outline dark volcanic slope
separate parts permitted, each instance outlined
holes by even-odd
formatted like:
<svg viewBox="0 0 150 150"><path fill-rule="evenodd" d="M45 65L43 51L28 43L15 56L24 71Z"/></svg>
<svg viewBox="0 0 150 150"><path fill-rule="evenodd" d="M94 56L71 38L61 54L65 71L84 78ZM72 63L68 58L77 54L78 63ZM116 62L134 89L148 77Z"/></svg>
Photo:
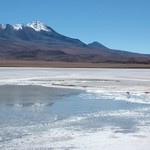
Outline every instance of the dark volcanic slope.
<svg viewBox="0 0 150 150"><path fill-rule="evenodd" d="M26 25L21 24L11 25L8 24L4 25L0 24L0 59L4 59L11 60L13 59L18 60L50 60L54 61L87 62L96 62L94 63L103 62L126 63L150 63L150 55L145 55L134 53L124 51L112 50L97 42L90 43L88 45L84 43L77 39L70 38L62 35L58 33L48 26L43 23L39 21L34 21Z"/></svg>

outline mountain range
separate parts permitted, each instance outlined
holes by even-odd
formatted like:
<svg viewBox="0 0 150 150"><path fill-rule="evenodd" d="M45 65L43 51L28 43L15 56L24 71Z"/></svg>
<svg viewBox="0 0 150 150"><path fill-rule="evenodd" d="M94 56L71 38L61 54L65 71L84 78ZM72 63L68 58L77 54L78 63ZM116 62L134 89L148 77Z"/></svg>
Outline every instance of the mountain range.
<svg viewBox="0 0 150 150"><path fill-rule="evenodd" d="M17 24L13 25L7 24L0 24L0 60L8 60L39 61L47 61L52 62L56 61L61 62L72 62L77 63L75 62L86 63L112 63L135 64L150 64L150 55L134 53L126 51L112 49L105 46L96 41L90 44L86 44L78 39L71 38L60 34L47 25L40 21L32 21L31 23L25 24Z"/></svg>

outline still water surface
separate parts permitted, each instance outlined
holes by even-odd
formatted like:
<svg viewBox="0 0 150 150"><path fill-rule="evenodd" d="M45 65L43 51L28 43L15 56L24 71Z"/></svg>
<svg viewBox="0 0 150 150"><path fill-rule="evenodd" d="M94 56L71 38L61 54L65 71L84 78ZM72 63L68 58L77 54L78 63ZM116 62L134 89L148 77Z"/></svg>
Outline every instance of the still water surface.
<svg viewBox="0 0 150 150"><path fill-rule="evenodd" d="M0 149L16 149L15 144L22 146L26 136L29 140L34 134L34 138L46 132L51 132L52 129L60 130L61 129L71 130L72 134L75 131L81 131L85 133L91 132L95 132L98 130L102 130L106 127L110 127L115 133L129 134L130 133L138 133L139 128L143 126L150 127L150 104L145 104L128 102L120 100L108 99L97 98L95 93L87 93L83 90L77 90L61 88L54 88L39 86L29 86L5 85L0 87ZM48 138L54 138L55 134ZM55 138L54 140L55 142L59 139ZM30 147L34 146L29 144L29 148ZM26 149L25 147L22 149Z"/></svg>

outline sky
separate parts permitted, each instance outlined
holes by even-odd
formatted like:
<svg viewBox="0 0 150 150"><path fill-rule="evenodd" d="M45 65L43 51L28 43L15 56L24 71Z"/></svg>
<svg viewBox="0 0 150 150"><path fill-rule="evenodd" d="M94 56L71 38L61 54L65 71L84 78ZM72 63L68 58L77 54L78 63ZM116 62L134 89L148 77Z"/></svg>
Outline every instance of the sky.
<svg viewBox="0 0 150 150"><path fill-rule="evenodd" d="M82 41L87 44L92 42L97 41L109 48L128 51L141 53L150 54L150 0L0 0L0 24L11 24L22 23L26 24L34 20L38 20L43 22L52 28L59 33L69 37L80 39Z"/></svg>

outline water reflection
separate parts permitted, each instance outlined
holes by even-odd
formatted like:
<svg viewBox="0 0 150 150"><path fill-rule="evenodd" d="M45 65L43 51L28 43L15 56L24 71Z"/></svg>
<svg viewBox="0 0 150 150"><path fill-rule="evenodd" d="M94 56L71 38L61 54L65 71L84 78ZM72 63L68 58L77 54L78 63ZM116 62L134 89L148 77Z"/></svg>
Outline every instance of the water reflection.
<svg viewBox="0 0 150 150"><path fill-rule="evenodd" d="M54 103L55 102L52 102L48 103L24 103L10 104L5 105L11 107L16 107L21 108L26 107L32 109L32 111L36 113L37 112L41 112L42 111L47 107L49 107L53 105Z"/></svg>
<svg viewBox="0 0 150 150"><path fill-rule="evenodd" d="M53 102L49 103L23 103L11 104L7 104L7 106L11 106L20 107L39 107L50 106L54 104Z"/></svg>
<svg viewBox="0 0 150 150"><path fill-rule="evenodd" d="M0 134L3 138L3 141L7 140L7 136L11 139L16 138L16 132L23 137L27 133L31 134L35 134L35 132L42 132L50 129L59 128L57 129L71 128L83 131L90 131L92 132L109 126L117 133L121 133L125 134L138 132L140 126L150 126L150 115L149 117L150 109L150 105L146 104L128 102L121 100L115 100L111 98L109 99L106 93L86 93L85 91L66 89L60 89L37 86L0 86ZM124 93L123 92L124 96L126 99L127 93ZM108 93L113 95L115 93Z"/></svg>
<svg viewBox="0 0 150 150"><path fill-rule="evenodd" d="M37 105L48 104L56 101L64 98L65 97L75 94L77 94L81 91L79 90L74 90L68 89L70 90L62 89L53 88L38 86L25 86L7 85L3 85L5 86L0 86L0 106L9 105L9 106L18 104L19 106L21 105L24 107L29 106L34 104Z"/></svg>

